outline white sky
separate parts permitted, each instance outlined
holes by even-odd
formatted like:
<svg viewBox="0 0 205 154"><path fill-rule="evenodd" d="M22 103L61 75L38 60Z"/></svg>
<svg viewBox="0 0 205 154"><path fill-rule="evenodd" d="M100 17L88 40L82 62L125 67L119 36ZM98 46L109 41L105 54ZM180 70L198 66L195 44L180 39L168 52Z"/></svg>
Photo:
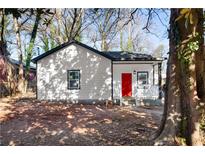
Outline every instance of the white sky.
<svg viewBox="0 0 205 154"><path fill-rule="evenodd" d="M22 7L26 8L30 7L31 8L39 8L37 7L46 8L204 8L205 4L204 0L56 0L7 0L0 0L1 4L1 7L6 7L15 8L17 7L22 8Z"/></svg>

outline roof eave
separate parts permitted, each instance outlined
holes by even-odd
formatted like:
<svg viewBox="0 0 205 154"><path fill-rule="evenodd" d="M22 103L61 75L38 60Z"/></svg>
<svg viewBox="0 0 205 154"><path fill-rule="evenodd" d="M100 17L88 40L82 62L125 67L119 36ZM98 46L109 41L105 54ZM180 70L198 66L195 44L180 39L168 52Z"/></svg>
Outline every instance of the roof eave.
<svg viewBox="0 0 205 154"><path fill-rule="evenodd" d="M158 61L162 62L163 60L149 59L115 59L112 61Z"/></svg>
<svg viewBox="0 0 205 154"><path fill-rule="evenodd" d="M113 60L113 59L112 57L105 54L91 47L77 41L73 40L69 42L67 42L59 46L57 46L57 47L50 50L36 57L31 60L32 62L37 63L38 60L42 59L47 56L66 47L72 44L76 44L85 48L94 52L95 53L100 55L111 60Z"/></svg>

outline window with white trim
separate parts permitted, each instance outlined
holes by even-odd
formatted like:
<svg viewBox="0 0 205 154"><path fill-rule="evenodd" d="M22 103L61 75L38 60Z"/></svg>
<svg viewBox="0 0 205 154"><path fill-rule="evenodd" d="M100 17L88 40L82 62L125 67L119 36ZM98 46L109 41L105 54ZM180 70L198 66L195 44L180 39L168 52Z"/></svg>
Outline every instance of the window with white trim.
<svg viewBox="0 0 205 154"><path fill-rule="evenodd" d="M72 90L76 89L80 89L80 70L68 70L67 73L68 87L68 89Z"/></svg>
<svg viewBox="0 0 205 154"><path fill-rule="evenodd" d="M148 72L137 72L137 81L138 85L147 85L148 83Z"/></svg>

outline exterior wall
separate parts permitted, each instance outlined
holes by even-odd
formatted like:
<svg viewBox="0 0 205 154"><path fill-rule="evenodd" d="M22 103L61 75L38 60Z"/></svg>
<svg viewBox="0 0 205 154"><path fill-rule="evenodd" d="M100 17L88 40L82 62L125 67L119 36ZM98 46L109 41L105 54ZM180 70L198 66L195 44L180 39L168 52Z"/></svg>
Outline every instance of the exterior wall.
<svg viewBox="0 0 205 154"><path fill-rule="evenodd" d="M43 100L83 100L96 99L98 100L111 99L111 60L108 59L89 50L78 45L73 44L67 47L45 57L37 62L37 95L38 99ZM67 70L71 70L74 69L78 69L81 71L80 88L79 90L68 90L67 85L68 85L67 80Z"/></svg>
<svg viewBox="0 0 205 154"><path fill-rule="evenodd" d="M156 82L154 84L153 77L153 68L154 63L149 63L145 64L141 62L142 63L128 63L130 64L122 63L117 63L119 64L114 63L113 66L113 98L116 99L121 99L122 97L121 84L122 86L121 79L121 74L124 73L132 73L132 97L135 97L136 99L145 98L149 98L154 99L158 98L159 94L158 86ZM137 73L137 72L141 71L147 71L148 73L148 84L143 86L137 85ZM156 78L156 74L157 72L155 70L155 74L154 78ZM134 69L136 72L136 73L134 73Z"/></svg>

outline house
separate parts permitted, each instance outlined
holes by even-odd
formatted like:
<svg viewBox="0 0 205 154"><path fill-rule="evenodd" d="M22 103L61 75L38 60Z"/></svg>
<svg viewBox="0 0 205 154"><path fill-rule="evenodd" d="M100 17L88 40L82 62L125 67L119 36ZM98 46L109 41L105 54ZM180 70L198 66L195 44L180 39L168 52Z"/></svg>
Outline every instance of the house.
<svg viewBox="0 0 205 154"><path fill-rule="evenodd" d="M18 72L19 72L19 69L20 61L19 61L15 59L9 58L8 61L9 59L10 63L12 63L15 68L15 71ZM34 78L36 74L36 70L35 66L31 65L30 66L30 75L32 80ZM23 62L24 76L25 77L26 64Z"/></svg>
<svg viewBox="0 0 205 154"><path fill-rule="evenodd" d="M28 89L32 90L33 91L37 90L36 89L36 69L35 67L31 62L30 67L29 74L29 78ZM19 60L15 60L15 59L10 58L8 59L14 68L14 69L16 76L16 77L18 81L18 77L20 62ZM23 74L25 79L26 74L25 76L26 69L26 65L23 61L23 71L24 69Z"/></svg>
<svg viewBox="0 0 205 154"><path fill-rule="evenodd" d="M63 44L55 48L40 55L32 60L37 64L37 99L42 100L51 100L56 101L63 100L77 102L79 101L92 102L108 100L118 101L124 98L133 98L137 100L142 99L156 99L161 98L160 94L161 84L161 69L162 59L153 58L151 55L137 53L119 52L101 52L82 43L81 43L74 40Z"/></svg>
<svg viewBox="0 0 205 154"><path fill-rule="evenodd" d="M9 57L6 58L6 61L4 57L3 59L3 56L0 56L0 98L3 97L10 95L13 93L19 92L18 91L17 85L19 77L19 72L20 62L17 60L13 59ZM36 69L34 66L30 66L29 79L30 79L28 83L28 89L34 91L36 90ZM25 75L26 66L23 62L24 76L25 78Z"/></svg>

